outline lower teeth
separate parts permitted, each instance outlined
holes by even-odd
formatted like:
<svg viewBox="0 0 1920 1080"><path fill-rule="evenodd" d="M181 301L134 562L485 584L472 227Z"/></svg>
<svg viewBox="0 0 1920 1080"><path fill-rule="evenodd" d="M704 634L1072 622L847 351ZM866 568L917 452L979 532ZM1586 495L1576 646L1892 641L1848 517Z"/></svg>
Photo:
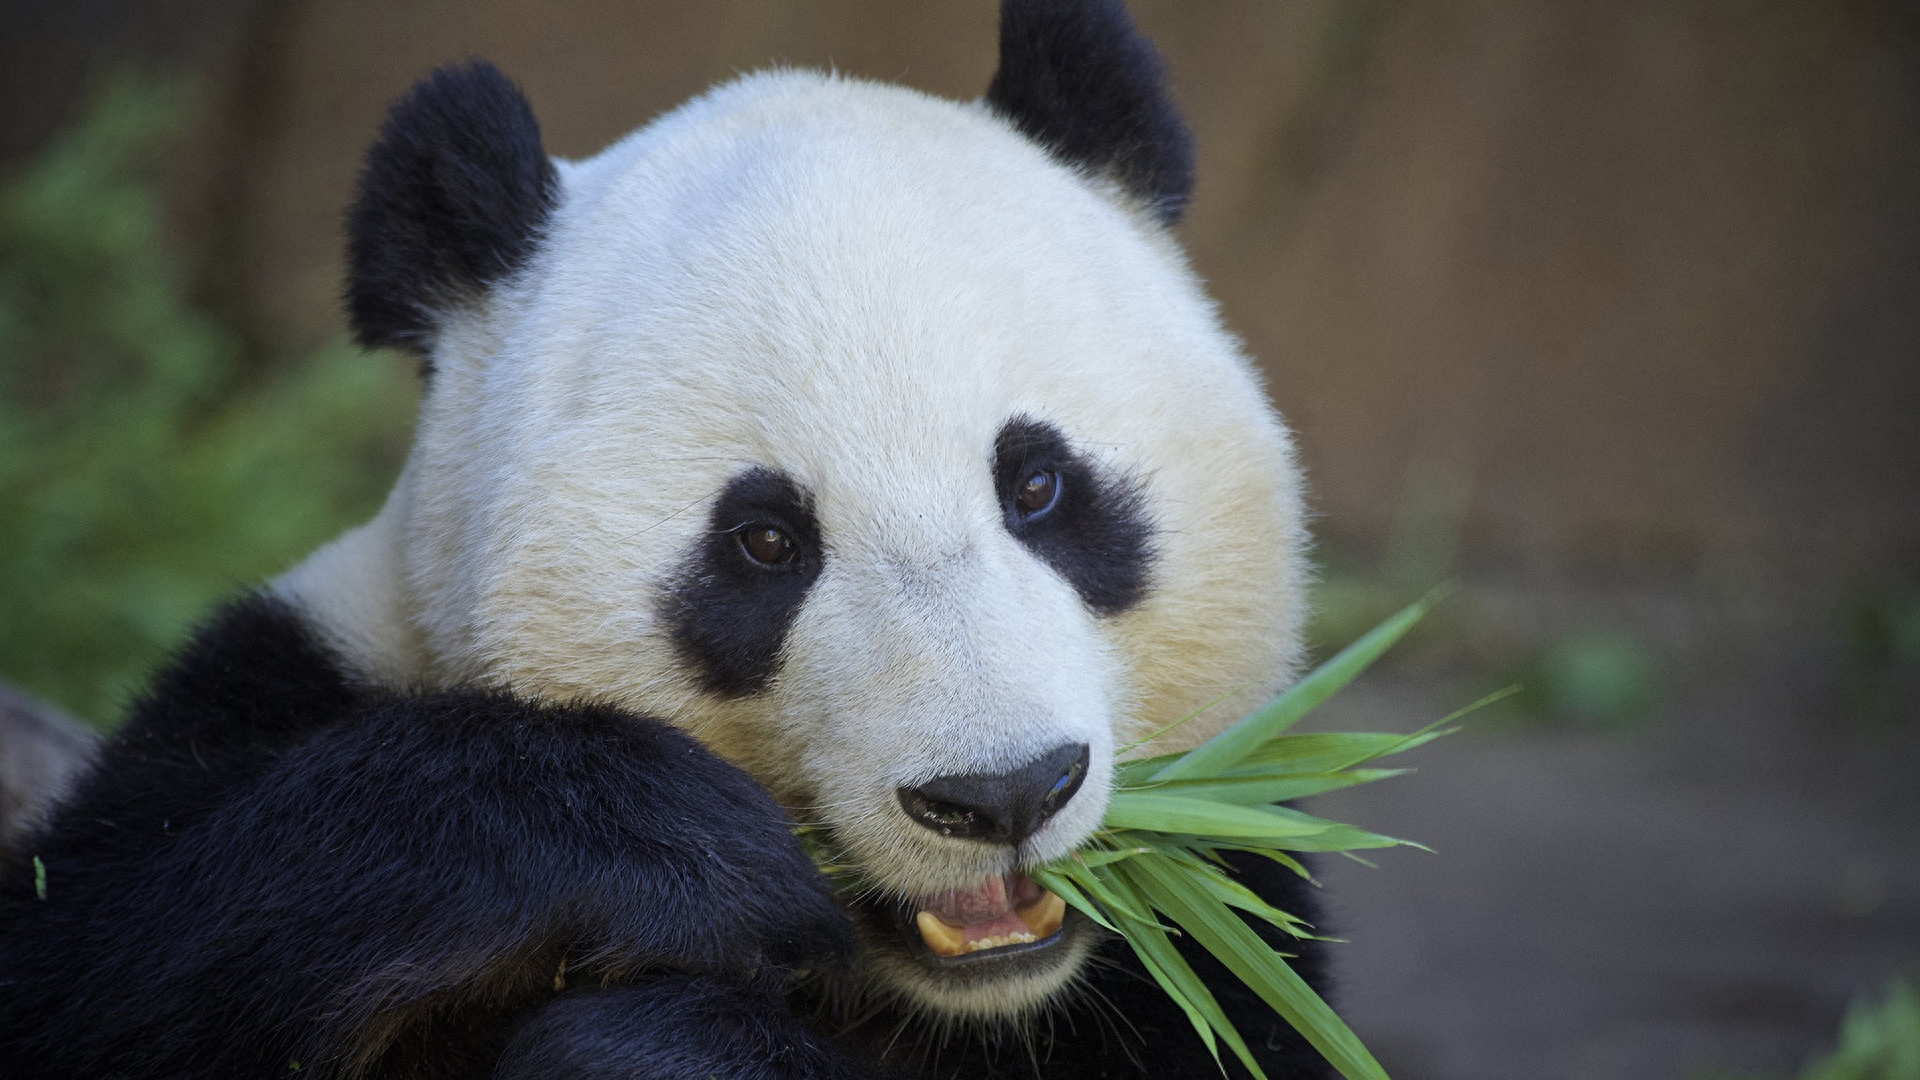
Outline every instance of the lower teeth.
<svg viewBox="0 0 1920 1080"><path fill-rule="evenodd" d="M941 957L950 957L1013 945L1034 943L1059 931L1065 911L1065 902L1055 894L1048 892L1035 901L1018 909L1016 913L1026 929L966 941L964 928L946 923L929 911L921 911L916 914L915 923L922 939L932 954Z"/></svg>
<svg viewBox="0 0 1920 1080"><path fill-rule="evenodd" d="M1017 944L1030 943L1038 940L1032 933L1017 932L1012 934L991 936L968 942L964 947L964 952L971 952Z"/></svg>

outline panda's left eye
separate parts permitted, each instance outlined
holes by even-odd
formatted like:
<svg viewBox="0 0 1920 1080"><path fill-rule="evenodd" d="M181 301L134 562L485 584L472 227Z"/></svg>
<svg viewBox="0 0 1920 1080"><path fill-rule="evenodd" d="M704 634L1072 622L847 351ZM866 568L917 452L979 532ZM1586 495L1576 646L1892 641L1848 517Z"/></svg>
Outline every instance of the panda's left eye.
<svg viewBox="0 0 1920 1080"><path fill-rule="evenodd" d="M743 527L737 532L743 552L754 562L770 566L778 566L791 562L797 552L797 545L786 532L774 525L756 522Z"/></svg>
<svg viewBox="0 0 1920 1080"><path fill-rule="evenodd" d="M1015 493L1015 499L1020 517L1025 521L1047 513L1059 502L1062 484L1060 475L1052 470L1042 469L1033 471L1020 483Z"/></svg>

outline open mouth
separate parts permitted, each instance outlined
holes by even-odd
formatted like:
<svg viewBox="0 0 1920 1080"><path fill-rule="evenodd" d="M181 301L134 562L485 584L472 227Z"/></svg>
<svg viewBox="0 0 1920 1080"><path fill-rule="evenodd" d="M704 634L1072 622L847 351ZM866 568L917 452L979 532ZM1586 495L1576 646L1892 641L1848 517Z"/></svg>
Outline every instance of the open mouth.
<svg viewBox="0 0 1920 1080"><path fill-rule="evenodd" d="M848 908L860 940L860 962L870 979L941 1015L991 1021L1031 1014L1072 979L1101 939L1092 921L1023 874L1016 872L987 877L967 886L918 896L871 893L851 899Z"/></svg>
<svg viewBox="0 0 1920 1080"><path fill-rule="evenodd" d="M1018 872L987 879L970 888L944 891L915 898L903 914L911 913L911 927L924 947L923 959L941 967L1047 948L1060 940L1065 911L1065 901Z"/></svg>

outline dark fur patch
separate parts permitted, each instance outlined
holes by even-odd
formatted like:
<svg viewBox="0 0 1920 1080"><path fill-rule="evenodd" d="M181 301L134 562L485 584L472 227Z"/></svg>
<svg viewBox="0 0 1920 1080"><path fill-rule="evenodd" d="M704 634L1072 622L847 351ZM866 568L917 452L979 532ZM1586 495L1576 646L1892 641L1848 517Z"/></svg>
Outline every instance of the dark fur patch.
<svg viewBox="0 0 1920 1080"><path fill-rule="evenodd" d="M627 989L570 991L539 1012L515 1037L492 1076L497 1080L627 1080L634 1077L731 1077L773 1080L878 1080L878 1075L844 1055L833 1052L829 1043L794 1017L775 985L719 977L664 973Z"/></svg>
<svg viewBox="0 0 1920 1080"><path fill-rule="evenodd" d="M98 765L81 780L67 804L87 807L87 813L65 811L57 820L60 854L86 858L143 843L167 843L206 814L229 784L267 769L287 747L336 720L360 700L307 627L282 600L255 593L227 606L202 626L135 703L115 736L103 744Z"/></svg>
<svg viewBox="0 0 1920 1080"><path fill-rule="evenodd" d="M1166 91L1162 61L1150 43L1140 36L1119 0L1004 0L1001 10L999 67L986 93L986 102L1063 162L1115 179L1169 225L1181 217L1194 183L1192 138Z"/></svg>
<svg viewBox="0 0 1920 1080"><path fill-rule="evenodd" d="M419 81L391 107L379 137L368 151L348 220L349 275L345 301L357 341L366 347L392 346L425 355L432 343L439 318L450 308L470 301L527 262L558 199L557 172L542 148L538 125L524 95L491 64L476 60L463 65L440 68Z"/></svg>
<svg viewBox="0 0 1920 1080"><path fill-rule="evenodd" d="M711 510L707 530L689 556L680 584L667 594L664 604L674 643L684 660L699 671L704 689L723 696L742 696L764 689L776 670L786 635L823 563L824 553L810 494L783 473L756 467L730 480ZM798 546L791 563L772 567L753 562L741 548L740 529L760 522L782 529Z"/></svg>
<svg viewBox="0 0 1920 1080"><path fill-rule="evenodd" d="M1057 427L1025 416L1009 420L996 438L993 471L1008 530L1074 587L1088 606L1104 616L1121 612L1137 603L1147 592L1153 552L1153 526L1138 491L1125 479L1103 471L1077 453ZM1057 472L1061 483L1056 504L1045 515L1023 518L1015 500L1018 486L1037 469Z"/></svg>
<svg viewBox="0 0 1920 1080"><path fill-rule="evenodd" d="M848 921L791 834L791 821L752 779L671 726L606 707L533 704L496 691L455 691L408 697L353 693L291 611L258 598L226 611L184 652L78 794L0 870L0 1075L15 1080L71 1076L272 1077L301 1071L420 1077L488 1075L513 1022L551 1001L563 958L573 985L600 985L662 968L709 973L771 973L850 948ZM46 900L36 897L31 856L46 866Z"/></svg>

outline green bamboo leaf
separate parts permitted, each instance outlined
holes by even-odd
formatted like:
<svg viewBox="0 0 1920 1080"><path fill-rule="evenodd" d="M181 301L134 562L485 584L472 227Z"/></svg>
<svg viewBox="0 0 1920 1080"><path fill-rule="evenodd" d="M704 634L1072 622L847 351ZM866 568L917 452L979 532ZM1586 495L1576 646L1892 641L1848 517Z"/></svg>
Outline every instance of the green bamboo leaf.
<svg viewBox="0 0 1920 1080"><path fill-rule="evenodd" d="M1416 842L1374 833L1344 825L1337 825L1322 833L1302 837L1273 839L1254 837L1233 838L1233 843L1245 847L1287 852L1336 853L1358 860L1370 866L1374 865L1351 854L1355 851L1405 846L1427 851L1432 850Z"/></svg>
<svg viewBox="0 0 1920 1080"><path fill-rule="evenodd" d="M1172 753L1120 762L1115 766L1114 783L1116 787L1134 787L1148 783L1154 773L1164 766L1180 757L1181 753Z"/></svg>
<svg viewBox="0 0 1920 1080"><path fill-rule="evenodd" d="M1474 712L1520 692L1521 686L1512 685L1487 695L1407 734L1373 733L1326 733L1277 737L1262 745L1234 768L1222 774L1223 778L1245 778L1257 775L1294 775L1306 772L1345 770L1384 757L1408 751L1460 729L1449 725Z"/></svg>
<svg viewBox="0 0 1920 1080"><path fill-rule="evenodd" d="M1259 776L1277 777L1345 770L1384 757L1414 749L1440 737L1454 733L1459 728L1447 726L1469 714L1521 691L1517 684L1493 692L1408 734L1358 732L1276 736L1257 748L1237 765L1221 774L1221 778L1247 779Z"/></svg>
<svg viewBox="0 0 1920 1080"><path fill-rule="evenodd" d="M1244 846L1231 842L1214 845L1221 850L1237 850L1269 859L1287 868L1304 880L1314 882L1311 874L1303 864L1284 851L1270 848Z"/></svg>
<svg viewBox="0 0 1920 1080"><path fill-rule="evenodd" d="M1244 885L1216 872L1208 875L1194 875L1194 879L1219 902L1253 915L1296 938L1311 938L1310 925L1293 915L1269 904Z"/></svg>
<svg viewBox="0 0 1920 1080"><path fill-rule="evenodd" d="M1145 852L1150 849L1139 846L1131 846L1114 850L1084 849L1074 853L1069 857L1090 867L1107 865Z"/></svg>
<svg viewBox="0 0 1920 1080"><path fill-rule="evenodd" d="M1105 820L1110 827L1165 833L1208 835L1225 837L1290 838L1304 837L1323 831L1331 824L1317 819L1307 822L1272 812L1274 808L1237 806L1201 799L1159 794L1119 792L1110 798Z"/></svg>
<svg viewBox="0 0 1920 1080"><path fill-rule="evenodd" d="M1219 1058L1214 1025L1204 1010L1203 1001L1212 1001L1211 992L1197 979L1172 946L1168 929L1150 917L1145 920L1122 916L1117 920L1126 928L1123 933L1139 958L1162 987L1182 1007L1215 1060ZM1129 895L1129 905L1150 911L1150 906L1136 895ZM1115 883L1114 889L1132 894L1133 889Z"/></svg>
<svg viewBox="0 0 1920 1080"><path fill-rule="evenodd" d="M1336 772L1409 750L1449 733L1450 729L1417 732L1406 734L1364 732L1348 733L1321 733L1277 736L1252 751L1231 769L1224 770L1215 777L1201 777L1194 780L1264 776L1285 777Z"/></svg>
<svg viewBox="0 0 1920 1080"><path fill-rule="evenodd" d="M1385 1080L1377 1064L1338 1018L1244 919L1257 918L1296 938L1323 940L1304 921L1273 906L1233 877L1222 853L1242 851L1272 860L1311 882L1311 875L1290 852L1333 852L1358 860L1355 851L1410 843L1275 804L1397 775L1407 770L1359 767L1376 759L1412 749L1450 731L1444 725L1512 691L1497 693L1409 734L1372 733L1284 734L1289 725L1352 678L1411 626L1441 594L1439 590L1393 617L1261 709L1193 751L1119 763L1105 818L1087 848L1027 873L1072 907L1126 938L1150 976L1184 1013L1218 1063L1221 1041L1257 1076L1260 1069L1214 997L1172 944L1169 934L1185 933L1218 958L1352 1080ZM833 865L829 834L802 827L797 833L819 865Z"/></svg>
<svg viewBox="0 0 1920 1080"><path fill-rule="evenodd" d="M1421 734L1444 726L1492 704L1521 692L1523 688L1520 684L1512 684L1482 697L1433 722L1414 734Z"/></svg>
<svg viewBox="0 0 1920 1080"><path fill-rule="evenodd" d="M1156 959L1160 951L1151 940L1151 935L1160 934L1162 942L1174 961L1181 960L1164 937L1164 932L1155 927L1149 930L1138 930L1122 933L1148 973L1183 1012L1218 1065L1220 1064L1219 1051L1214 1028L1207 1016L1202 1013L1196 1002L1189 999L1182 983Z"/></svg>
<svg viewBox="0 0 1920 1080"><path fill-rule="evenodd" d="M1174 781L1147 789L1155 792L1245 806L1264 805L1302 798L1398 776L1410 771L1406 769L1344 769L1340 771L1286 775L1259 774L1190 781Z"/></svg>
<svg viewBox="0 0 1920 1080"><path fill-rule="evenodd" d="M1250 807L1170 795L1122 792L1110 798L1106 821L1113 827L1140 831L1191 835L1204 845L1211 837L1261 842L1258 846L1301 851L1332 851L1399 846L1407 842L1330 821L1289 808L1272 806Z"/></svg>
<svg viewBox="0 0 1920 1080"><path fill-rule="evenodd" d="M1182 1007L1217 1061L1220 1057L1216 1040L1224 1041L1254 1077L1265 1080L1265 1074L1245 1043L1212 994L1174 947L1165 930L1155 922L1142 923L1128 919L1125 934L1129 943L1157 981ZM1149 905L1135 890L1120 881L1116 886L1134 894L1128 898L1141 908Z"/></svg>
<svg viewBox="0 0 1920 1080"><path fill-rule="evenodd" d="M1125 916L1138 921L1150 923L1154 921L1148 908L1130 906L1124 896L1118 894L1110 878L1103 878L1097 870L1067 859L1051 864L1049 868L1077 885L1084 894L1104 910L1115 916Z"/></svg>
<svg viewBox="0 0 1920 1080"><path fill-rule="evenodd" d="M1163 836L1153 836L1143 841L1155 855L1178 865L1193 875L1224 875L1227 863L1216 851L1197 838L1179 838Z"/></svg>
<svg viewBox="0 0 1920 1080"><path fill-rule="evenodd" d="M1245 923L1224 906L1198 894L1184 877L1151 860L1143 859L1124 864L1119 870L1151 904L1162 911L1193 936L1305 1037L1347 1080L1388 1080L1387 1074L1351 1030L1287 964Z"/></svg>
<svg viewBox="0 0 1920 1080"><path fill-rule="evenodd" d="M1229 867L1213 848L1184 845L1175 842L1149 840L1153 853L1169 861L1207 892L1230 907L1236 907L1264 920L1297 938L1335 940L1308 933L1311 925L1291 914L1273 907L1250 889L1233 878ZM1286 859L1296 867L1299 863Z"/></svg>
<svg viewBox="0 0 1920 1080"><path fill-rule="evenodd" d="M1265 813L1295 821L1303 828L1313 825L1322 826L1321 831L1301 837L1302 843L1309 846L1288 846L1291 850L1310 851L1343 851L1401 846L1408 846L1428 850L1418 843L1371 832L1351 825L1335 822L1288 807L1273 806L1263 808Z"/></svg>
<svg viewBox="0 0 1920 1080"><path fill-rule="evenodd" d="M1118 748L1114 752L1116 756L1123 755L1178 728L1209 711L1219 704L1249 688L1252 683L1244 683L1216 697L1178 719L1147 735L1132 741Z"/></svg>
<svg viewBox="0 0 1920 1080"><path fill-rule="evenodd" d="M1068 877L1047 867L1034 867L1026 871L1028 877L1041 886L1061 897L1063 901L1079 910L1100 925L1115 933L1121 933L1120 929L1110 922L1099 906L1079 889Z"/></svg>
<svg viewBox="0 0 1920 1080"><path fill-rule="evenodd" d="M1237 764L1261 744L1281 733L1364 670L1418 622L1451 588L1444 585L1388 619L1258 710L1160 769L1153 778L1159 780L1215 776Z"/></svg>

